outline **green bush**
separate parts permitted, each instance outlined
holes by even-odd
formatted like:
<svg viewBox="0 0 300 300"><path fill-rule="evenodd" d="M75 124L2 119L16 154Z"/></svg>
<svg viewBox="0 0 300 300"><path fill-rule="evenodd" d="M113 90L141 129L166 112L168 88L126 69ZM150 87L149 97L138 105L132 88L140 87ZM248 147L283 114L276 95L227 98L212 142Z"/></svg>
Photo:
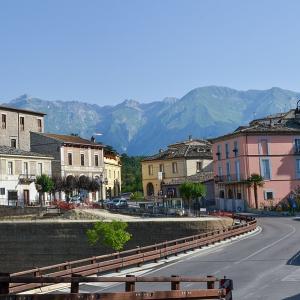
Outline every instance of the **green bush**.
<svg viewBox="0 0 300 300"><path fill-rule="evenodd" d="M99 242L104 245L116 251L121 251L126 243L131 239L132 235L126 231L128 224L124 222L120 221L115 221L110 222L105 222L101 221L95 223L92 229L87 230L87 235L90 245L94 245Z"/></svg>

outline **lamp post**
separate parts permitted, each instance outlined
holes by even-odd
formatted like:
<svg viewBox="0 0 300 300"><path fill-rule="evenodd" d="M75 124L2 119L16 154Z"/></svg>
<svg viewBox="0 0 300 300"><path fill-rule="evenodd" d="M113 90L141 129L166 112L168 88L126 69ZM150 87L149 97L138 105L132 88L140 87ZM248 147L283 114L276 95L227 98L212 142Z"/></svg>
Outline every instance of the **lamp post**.
<svg viewBox="0 0 300 300"><path fill-rule="evenodd" d="M103 200L104 202L103 195L103 185L107 185L108 183L108 179L106 178L104 178L103 174L103 170L100 175L100 178L97 179L98 185L99 183L100 191L99 190L100 194L101 207L104 208L104 205Z"/></svg>

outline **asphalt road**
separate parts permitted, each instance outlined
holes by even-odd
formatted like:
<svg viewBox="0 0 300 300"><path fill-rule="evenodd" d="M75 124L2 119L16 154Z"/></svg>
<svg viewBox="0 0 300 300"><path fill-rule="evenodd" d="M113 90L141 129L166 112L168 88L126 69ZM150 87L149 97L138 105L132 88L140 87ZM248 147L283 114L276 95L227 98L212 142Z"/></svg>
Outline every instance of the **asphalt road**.
<svg viewBox="0 0 300 300"><path fill-rule="evenodd" d="M265 218L259 219L259 225L263 228L261 232L247 238L218 246L209 250L192 254L181 259L153 269L142 276L169 276L173 275L198 276L213 275L219 278L225 277L233 279L234 287L233 299L252 299L293 300L300 299L300 220L289 218ZM114 284L107 286L97 283L92 284L84 284L80 285L80 292L87 292L91 293L104 292L124 291L124 284ZM155 284L136 284L136 290L170 290L169 284ZM194 289L199 288L199 284L186 283L181 285L181 289ZM59 291L68 293L69 289Z"/></svg>
<svg viewBox="0 0 300 300"><path fill-rule="evenodd" d="M159 276L182 275L190 276L213 275L219 278L225 276L234 280L234 299L282 299L289 300L300 299L300 218L298 221L291 218L261 218L258 223L262 228L261 233L236 242L215 248L208 252L195 254L173 263L156 269L143 275ZM160 290L169 289L168 285L141 284L137 286L137 290ZM98 292L120 291L124 291L124 284L120 284L103 290L99 287ZM194 289L200 286L198 284L181 284L182 289ZM81 291L89 292L82 287ZM94 287L92 292L96 292Z"/></svg>

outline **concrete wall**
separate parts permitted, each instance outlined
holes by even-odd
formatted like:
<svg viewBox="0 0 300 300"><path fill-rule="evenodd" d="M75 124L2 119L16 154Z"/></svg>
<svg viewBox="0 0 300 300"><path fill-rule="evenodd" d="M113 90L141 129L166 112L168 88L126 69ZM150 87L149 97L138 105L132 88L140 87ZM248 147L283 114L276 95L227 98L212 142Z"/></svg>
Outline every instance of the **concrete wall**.
<svg viewBox="0 0 300 300"><path fill-rule="evenodd" d="M94 246L90 246L85 235L86 230L92 227L93 222L20 222L0 222L0 272L14 272L28 269L36 266L40 267L63 262L111 252L111 250L107 249L100 245ZM191 235L197 234L213 228L218 228L231 225L231 219L224 220L219 220L215 221L171 222L129 222L129 230L133 235L132 240L127 244L126 249L134 248L137 246L143 246Z"/></svg>

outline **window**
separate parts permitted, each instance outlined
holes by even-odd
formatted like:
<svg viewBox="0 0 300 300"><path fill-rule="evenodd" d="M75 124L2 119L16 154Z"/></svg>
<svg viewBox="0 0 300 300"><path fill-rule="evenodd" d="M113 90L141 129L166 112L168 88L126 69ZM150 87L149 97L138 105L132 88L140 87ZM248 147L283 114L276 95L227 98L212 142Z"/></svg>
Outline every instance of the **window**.
<svg viewBox="0 0 300 300"><path fill-rule="evenodd" d="M228 160L226 163L226 171L227 179L230 180L230 163Z"/></svg>
<svg viewBox="0 0 300 300"><path fill-rule="evenodd" d="M16 148L17 145L16 140L17 139L11 139L11 146L12 148Z"/></svg>
<svg viewBox="0 0 300 300"><path fill-rule="evenodd" d="M164 172L164 165L162 164L159 165L159 170L160 172Z"/></svg>
<svg viewBox="0 0 300 300"><path fill-rule="evenodd" d="M71 165L72 165L72 153L68 153L68 164Z"/></svg>
<svg viewBox="0 0 300 300"><path fill-rule="evenodd" d="M95 157L95 166L99 166L99 156L97 155L95 155L94 159Z"/></svg>
<svg viewBox="0 0 300 300"><path fill-rule="evenodd" d="M223 199L224 199L225 195L225 194L224 190L220 190L219 193L219 197Z"/></svg>
<svg viewBox="0 0 300 300"><path fill-rule="evenodd" d="M5 188L0 188L0 195L5 195Z"/></svg>
<svg viewBox="0 0 300 300"><path fill-rule="evenodd" d="M196 171L199 172L202 170L203 166L203 162L202 161L198 161L197 163L196 161Z"/></svg>
<svg viewBox="0 0 300 300"><path fill-rule="evenodd" d="M23 173L24 175L28 175L28 162L24 162L23 165Z"/></svg>
<svg viewBox="0 0 300 300"><path fill-rule="evenodd" d="M43 172L43 167L42 163L38 163L37 168L37 175L41 176Z"/></svg>
<svg viewBox="0 0 300 300"><path fill-rule="evenodd" d="M41 119L37 119L38 131L38 132L42 132L42 120Z"/></svg>
<svg viewBox="0 0 300 300"><path fill-rule="evenodd" d="M236 180L239 181L240 179L240 162L241 161L237 160L235 162L235 170Z"/></svg>
<svg viewBox="0 0 300 300"><path fill-rule="evenodd" d="M238 192L237 190L236 199L240 199L238 200L242 199L242 194L239 190Z"/></svg>
<svg viewBox="0 0 300 300"><path fill-rule="evenodd" d="M16 201L18 200L18 192L13 190L12 191L8 191L8 200L11 201L9 200Z"/></svg>
<svg viewBox="0 0 300 300"><path fill-rule="evenodd" d="M109 170L109 178L111 178L111 170Z"/></svg>
<svg viewBox="0 0 300 300"><path fill-rule="evenodd" d="M269 159L261 159L261 176L265 179L271 179L270 161Z"/></svg>
<svg viewBox="0 0 300 300"><path fill-rule="evenodd" d="M81 166L84 166L85 165L84 158L84 154L81 154L80 156L81 162Z"/></svg>
<svg viewBox="0 0 300 300"><path fill-rule="evenodd" d="M153 175L153 166L152 165L148 165L148 175Z"/></svg>
<svg viewBox="0 0 300 300"><path fill-rule="evenodd" d="M295 153L300 153L300 139L295 139Z"/></svg>
<svg viewBox="0 0 300 300"><path fill-rule="evenodd" d="M238 142L236 141L234 141L234 149L233 150L235 158L236 157L238 156Z"/></svg>
<svg viewBox="0 0 300 300"><path fill-rule="evenodd" d="M23 131L24 131L25 127L24 122L24 117L20 117L20 130Z"/></svg>
<svg viewBox="0 0 300 300"><path fill-rule="evenodd" d="M2 114L2 129L6 129L6 115L4 114Z"/></svg>
<svg viewBox="0 0 300 300"><path fill-rule="evenodd" d="M218 168L218 176L222 177L221 176L223 175L221 163L220 165L219 163Z"/></svg>
<svg viewBox="0 0 300 300"><path fill-rule="evenodd" d="M178 171L177 166L177 162L173 162L172 165L172 169L173 173L177 173Z"/></svg>
<svg viewBox="0 0 300 300"><path fill-rule="evenodd" d="M300 159L296 159L296 178L299 179L300 179Z"/></svg>
<svg viewBox="0 0 300 300"><path fill-rule="evenodd" d="M264 199L267 200L273 200L274 198L273 192L271 191L264 191Z"/></svg>
<svg viewBox="0 0 300 300"><path fill-rule="evenodd" d="M148 165L148 175L153 175L153 166L152 165Z"/></svg>
<svg viewBox="0 0 300 300"><path fill-rule="evenodd" d="M225 150L227 160L229 157L229 144L226 143L225 146Z"/></svg>
<svg viewBox="0 0 300 300"><path fill-rule="evenodd" d="M259 146L259 154L262 155L266 155L270 154L268 152L268 141L265 139L264 139L260 141Z"/></svg>
<svg viewBox="0 0 300 300"><path fill-rule="evenodd" d="M8 162L8 175L13 175L13 162Z"/></svg>
<svg viewBox="0 0 300 300"><path fill-rule="evenodd" d="M218 145L217 148L217 152L218 160L221 160L221 145Z"/></svg>
<svg viewBox="0 0 300 300"><path fill-rule="evenodd" d="M114 169L114 180L116 178L116 174Z"/></svg>

